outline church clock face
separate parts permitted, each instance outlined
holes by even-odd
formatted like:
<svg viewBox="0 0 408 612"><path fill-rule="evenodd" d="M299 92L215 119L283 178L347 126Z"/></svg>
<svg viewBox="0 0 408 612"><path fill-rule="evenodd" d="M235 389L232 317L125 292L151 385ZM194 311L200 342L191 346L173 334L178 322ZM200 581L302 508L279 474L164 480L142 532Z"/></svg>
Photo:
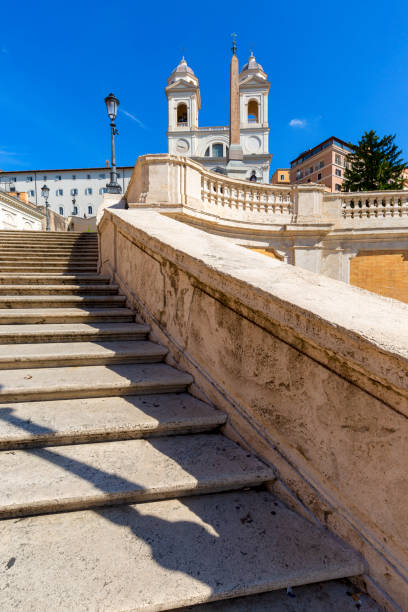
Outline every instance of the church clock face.
<svg viewBox="0 0 408 612"><path fill-rule="evenodd" d="M189 144L187 140L183 139L178 139L176 143L176 149L178 153L187 153L189 150Z"/></svg>

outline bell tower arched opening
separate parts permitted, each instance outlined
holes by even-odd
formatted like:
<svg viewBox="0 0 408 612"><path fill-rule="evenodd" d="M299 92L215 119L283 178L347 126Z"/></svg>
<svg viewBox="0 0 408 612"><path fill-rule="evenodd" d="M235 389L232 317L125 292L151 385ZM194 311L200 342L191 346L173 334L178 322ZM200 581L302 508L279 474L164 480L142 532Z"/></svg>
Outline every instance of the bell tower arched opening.
<svg viewBox="0 0 408 612"><path fill-rule="evenodd" d="M187 105L184 103L179 103L177 107L177 112L176 117L178 126L180 125L182 126L187 124L188 120L188 114Z"/></svg>
<svg viewBox="0 0 408 612"><path fill-rule="evenodd" d="M248 123L258 123L259 121L259 106L257 101L255 100L250 100L248 104Z"/></svg>

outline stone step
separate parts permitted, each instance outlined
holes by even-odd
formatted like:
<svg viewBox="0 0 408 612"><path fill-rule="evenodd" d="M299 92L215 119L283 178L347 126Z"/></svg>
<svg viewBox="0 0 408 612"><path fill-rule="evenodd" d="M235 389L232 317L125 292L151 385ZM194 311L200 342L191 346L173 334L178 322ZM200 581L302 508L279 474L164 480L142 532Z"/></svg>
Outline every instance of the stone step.
<svg viewBox="0 0 408 612"><path fill-rule="evenodd" d="M0 285L0 295L66 295L85 294L89 295L97 293L100 294L118 294L118 285L104 285L100 284L94 285L85 284L73 285L63 285L59 286L51 285Z"/></svg>
<svg viewBox="0 0 408 612"><path fill-rule="evenodd" d="M93 295L72 295L64 296L44 295L26 296L0 295L0 309L13 309L36 308L40 307L49 308L88 306L103 307L113 307L126 304L126 297L122 295L103 296Z"/></svg>
<svg viewBox="0 0 408 612"><path fill-rule="evenodd" d="M17 402L36 401L54 399L62 399L117 396L174 392L182 392L194 381L190 375L162 363L153 364L121 364L105 366L100 365L51 368L35 368L8 370L0 370L0 402Z"/></svg>
<svg viewBox="0 0 408 612"><path fill-rule="evenodd" d="M21 520L5 520L0 522L0 556L7 568L0 576L0 608L5 611L18 610L42 612L62 609L83 612L91 610L154 612L207 602L362 574L365 569L362 559L342 542L289 510L270 493L258 491L230 492L104 508L32 517Z"/></svg>
<svg viewBox="0 0 408 612"><path fill-rule="evenodd" d="M73 510L79 510L122 503L132 503L238 489L260 485L274 478L274 471L252 455L224 436L218 433L198 434L96 443L0 452L0 519Z"/></svg>
<svg viewBox="0 0 408 612"><path fill-rule="evenodd" d="M244 597L230 599L180 608L178 608L173 612L331 612L384 612L384 609L379 606L368 596L360 591L346 579L341 580L333 580L296 587L287 592L287 589L275 591Z"/></svg>
<svg viewBox="0 0 408 612"><path fill-rule="evenodd" d="M133 322L134 316L131 310L123 307L119 308L49 308L24 308L0 309L0 325L5 324L24 324L47 323L76 323L107 322Z"/></svg>
<svg viewBox="0 0 408 612"><path fill-rule="evenodd" d="M95 263L97 259L97 255L77 256L75 251L74 254L61 254L63 255L51 254L46 255L38 254L32 254L28 253L24 255L13 256L0 254L0 267L4 263L7 265L12 262L16 264L23 264L27 263L38 264L47 263L58 264L60 265L69 263L73 265L84 264L90 265Z"/></svg>
<svg viewBox="0 0 408 612"><path fill-rule="evenodd" d="M31 344L0 344L0 370L7 370L35 368L71 366L104 365L126 363L154 363L162 361L168 353L168 349L161 345L148 341L131 341L116 341L92 342L35 343ZM54 374L58 378L58 373Z"/></svg>
<svg viewBox="0 0 408 612"><path fill-rule="evenodd" d="M8 284L13 285L27 284L34 285L54 285L75 284L102 284L106 285L110 283L110 279L107 277L100 276L95 273L93 274L82 273L76 274L51 274L33 273L29 274L13 273L9 273L5 274L0 272L0 285Z"/></svg>
<svg viewBox="0 0 408 612"><path fill-rule="evenodd" d="M91 285L82 283L84 284L67 285L69 284L59 286L51 285L0 285L0 295L68 295L83 294L91 295L96 293L99 294L117 294L119 289L117 285L105 285L101 284Z"/></svg>
<svg viewBox="0 0 408 612"><path fill-rule="evenodd" d="M6 246L0 243L0 254L3 255L15 256L26 254L43 254L48 256L53 255L80 254L98 255L98 248L96 247L55 246L45 245L44 246L38 245L30 245L29 247L17 246Z"/></svg>
<svg viewBox="0 0 408 612"><path fill-rule="evenodd" d="M96 265L89 266L88 264L71 266L59 265L45 265L33 264L29 266L21 264L7 265L2 264L0 267L0 273L12 272L29 273L35 271L45 273L64 273L73 274L83 272L91 272L95 273L97 269Z"/></svg>
<svg viewBox="0 0 408 612"><path fill-rule="evenodd" d="M67 342L98 341L117 340L144 340L150 330L149 326L143 324L133 323L113 323L106 323L84 324L79 323L53 324L30 324L0 325L0 344L48 343Z"/></svg>
<svg viewBox="0 0 408 612"><path fill-rule="evenodd" d="M0 404L0 450L86 443L143 438L154 436L208 431L219 427L226 422L226 415L186 393L167 393L167 394L93 398L12 403Z"/></svg>

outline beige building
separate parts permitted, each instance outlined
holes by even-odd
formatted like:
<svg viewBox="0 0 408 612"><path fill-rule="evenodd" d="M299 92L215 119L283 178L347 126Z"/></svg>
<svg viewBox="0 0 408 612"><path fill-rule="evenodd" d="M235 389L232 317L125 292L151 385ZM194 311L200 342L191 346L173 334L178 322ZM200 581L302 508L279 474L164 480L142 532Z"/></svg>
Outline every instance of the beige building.
<svg viewBox="0 0 408 612"><path fill-rule="evenodd" d="M270 182L272 184L290 184L290 169L286 168L277 168L271 177Z"/></svg>
<svg viewBox="0 0 408 612"><path fill-rule="evenodd" d="M318 183L326 186L332 192L341 191L344 178L344 173L347 163L347 158L351 151L348 144L344 141L333 136L316 146L302 153L290 163L290 184Z"/></svg>

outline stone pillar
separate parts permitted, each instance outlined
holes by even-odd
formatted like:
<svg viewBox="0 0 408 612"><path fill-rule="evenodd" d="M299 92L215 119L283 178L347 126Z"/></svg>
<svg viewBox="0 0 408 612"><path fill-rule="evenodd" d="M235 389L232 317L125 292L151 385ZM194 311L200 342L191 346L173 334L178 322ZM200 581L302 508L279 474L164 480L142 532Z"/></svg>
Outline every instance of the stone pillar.
<svg viewBox="0 0 408 612"><path fill-rule="evenodd" d="M240 119L239 96L239 70L238 59L234 52L231 60L230 71L230 115L229 138L230 142L229 153L229 160L243 160L243 155L242 148L240 142Z"/></svg>
<svg viewBox="0 0 408 612"><path fill-rule="evenodd" d="M227 169L228 176L245 180L247 171L243 161L243 152L240 141L240 128L239 71L238 59L235 53L236 49L235 40L232 48L233 54L231 59L230 72L230 115L229 138L229 149Z"/></svg>

